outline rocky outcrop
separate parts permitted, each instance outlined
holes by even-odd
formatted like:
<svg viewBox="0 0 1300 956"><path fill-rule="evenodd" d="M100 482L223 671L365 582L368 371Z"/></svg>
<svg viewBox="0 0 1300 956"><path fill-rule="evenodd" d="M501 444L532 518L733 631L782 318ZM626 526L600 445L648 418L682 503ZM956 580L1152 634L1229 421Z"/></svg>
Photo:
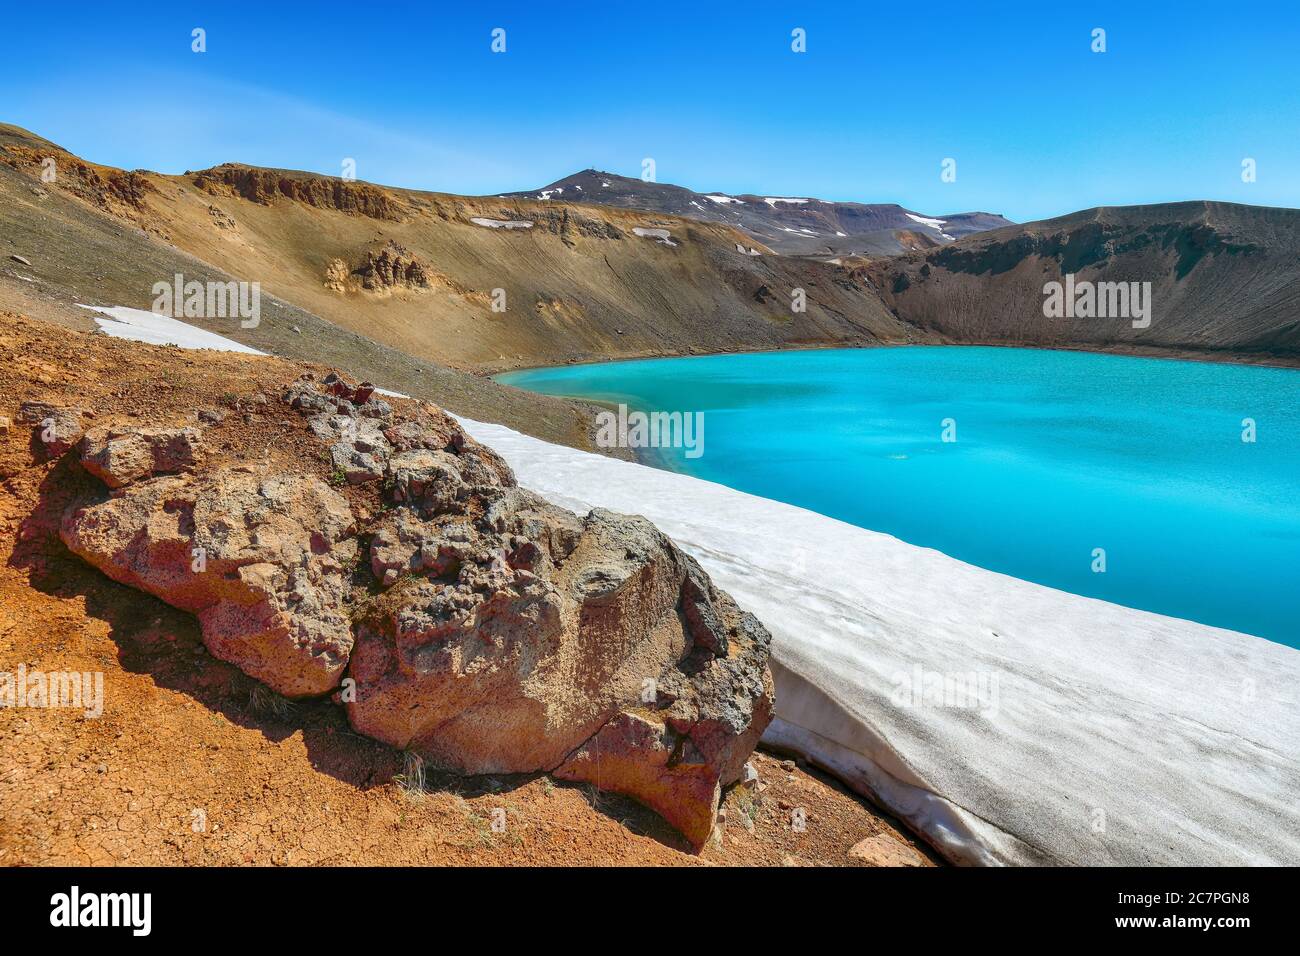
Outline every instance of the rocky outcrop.
<svg viewBox="0 0 1300 956"><path fill-rule="evenodd" d="M300 697L328 693L341 681L354 640L343 604L356 551L352 513L345 499L316 477L272 474L253 467L235 466L197 476L161 477L132 483L102 502L71 509L64 517L60 534L68 548L115 580L147 592L197 617L205 644L214 656L233 664L285 696Z"/></svg>
<svg viewBox="0 0 1300 956"><path fill-rule="evenodd" d="M211 195L222 196L236 196L265 206L280 200L289 200L318 208L336 210L352 215L398 222L402 217L401 206L392 194L385 190L367 183L342 178L290 173L267 169L252 168L233 164L226 164L192 174L195 186Z"/></svg>
<svg viewBox="0 0 1300 956"><path fill-rule="evenodd" d="M225 230L234 230L237 226L235 219L215 205L208 205L208 211L213 223L218 229Z"/></svg>
<svg viewBox="0 0 1300 956"><path fill-rule="evenodd" d="M344 260L335 258L328 261L326 265L324 286L328 289L341 294L349 292L355 283L351 275L351 271Z"/></svg>
<svg viewBox="0 0 1300 956"><path fill-rule="evenodd" d="M735 781L770 717L772 688L767 666L769 636L759 623L711 586L697 564L644 519L595 510L582 520L519 488L491 483L491 476L469 474L450 456L414 451L413 467L394 489L403 505L385 517L371 540L371 570L389 589L359 621L350 675L357 680L356 701L348 705L351 722L362 732L467 774L555 770L558 776L634 796L658 811L698 847L710 834L721 788Z"/></svg>
<svg viewBox="0 0 1300 956"><path fill-rule="evenodd" d="M360 278L362 287L370 291L401 287L412 288L426 288L430 283L422 263L400 244L390 241L377 252L369 252L364 263L355 271Z"/></svg>
<svg viewBox="0 0 1300 956"><path fill-rule="evenodd" d="M91 164L57 148L37 149L9 143L0 154L0 160L13 168L44 172L46 162L54 162L55 178L51 181L59 187L109 212L117 215L138 213L144 210L146 198L157 190L143 172L129 171Z"/></svg>
<svg viewBox="0 0 1300 956"><path fill-rule="evenodd" d="M342 258L330 259L325 268L325 287L336 293L347 294L365 291L381 296L400 291L420 291L435 288L449 291L462 296L472 296L472 290L452 281L442 274L430 271L418 257L400 243L390 240L365 251L355 268Z"/></svg>
<svg viewBox="0 0 1300 956"><path fill-rule="evenodd" d="M120 488L136 480L156 474L167 474L192 470L199 461L200 431L195 428L162 429L152 428L98 428L87 433L80 441L80 459L83 467L113 489Z"/></svg>
<svg viewBox="0 0 1300 956"><path fill-rule="evenodd" d="M714 587L697 563L644 518L597 510L579 518L518 487L509 466L438 409L409 402L398 412L367 384L353 385L333 374L318 383L307 376L287 387L282 400L305 418L305 427L325 445L338 477L379 498L376 516L358 527L347 499L316 475L272 473L263 465L206 467L196 429L98 427L82 440L81 460L112 492L67 510L60 533L68 547L113 578L197 615L208 649L286 696L328 694L347 676L352 682L340 699L355 730L465 774L544 772L636 797L660 813L698 847L710 836L722 788L736 781L772 713L768 631Z"/></svg>
<svg viewBox="0 0 1300 956"><path fill-rule="evenodd" d="M85 413L83 409L57 407L45 402L27 401L20 405L18 419L21 423L36 425L35 434L50 456L62 456L79 442L83 434L82 417Z"/></svg>

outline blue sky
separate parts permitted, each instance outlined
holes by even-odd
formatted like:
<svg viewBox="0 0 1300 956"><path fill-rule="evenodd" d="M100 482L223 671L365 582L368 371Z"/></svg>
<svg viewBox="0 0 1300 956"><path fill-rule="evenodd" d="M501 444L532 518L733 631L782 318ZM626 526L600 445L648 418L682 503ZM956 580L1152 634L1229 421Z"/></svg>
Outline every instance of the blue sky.
<svg viewBox="0 0 1300 956"><path fill-rule="evenodd" d="M1145 3L728 3L624 2L544 4L144 3L124 7L9 4L0 36L0 121L18 123L95 162L174 173L234 161L338 174L344 157L356 159L358 177L379 183L475 194L536 187L588 166L637 177L644 156L656 159L657 179L701 189L902 204L933 215L980 208L1025 221L1097 205L1201 198L1300 207L1300 3ZM807 53L791 52L791 29L807 30ZM1107 52L1090 52L1093 28L1106 29ZM506 29L506 53L491 53L491 30ZM195 26L207 31L207 53L190 51ZM957 181L941 182L941 161L957 160ZM1241 162L1256 159L1257 182L1242 183Z"/></svg>

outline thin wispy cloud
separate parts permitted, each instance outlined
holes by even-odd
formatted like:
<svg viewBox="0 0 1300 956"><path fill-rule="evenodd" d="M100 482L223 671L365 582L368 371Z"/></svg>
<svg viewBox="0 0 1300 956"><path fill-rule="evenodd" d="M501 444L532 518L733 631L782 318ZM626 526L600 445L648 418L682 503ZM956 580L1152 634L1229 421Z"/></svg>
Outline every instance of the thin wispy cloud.
<svg viewBox="0 0 1300 956"><path fill-rule="evenodd" d="M146 167L170 174L231 161L274 167L293 165L318 173L337 174L344 158L356 159L358 178L434 190L474 169L476 175L504 180L514 173L509 164L495 161L486 149L453 145L463 140L435 121L428 122L431 133L426 136L250 84L217 77L182 76L170 70L142 69L129 76L107 76L94 101L72 95L72 82L34 85L19 99L17 115L8 117L71 150L101 162L128 167Z"/></svg>

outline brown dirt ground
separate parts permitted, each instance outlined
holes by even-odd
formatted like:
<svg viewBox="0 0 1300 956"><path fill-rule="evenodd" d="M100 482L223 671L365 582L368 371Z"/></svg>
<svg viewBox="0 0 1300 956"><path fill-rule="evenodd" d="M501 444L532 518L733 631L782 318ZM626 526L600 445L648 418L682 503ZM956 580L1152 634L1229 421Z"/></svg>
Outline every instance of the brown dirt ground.
<svg viewBox="0 0 1300 956"><path fill-rule="evenodd" d="M226 406L226 420L206 427L205 444L217 458L261 460L329 474L322 447L274 396L306 367L289 362L126 343L0 312L0 413L13 423L0 438L0 670L98 671L104 674L104 712L97 720L68 709L0 709L0 865L210 865L429 864L452 865L864 865L847 851L865 837L885 833L928 865L934 858L892 822L827 778L764 753L754 755L760 786L733 789L726 799L726 823L698 856L669 826L631 800L553 781L547 776L464 778L430 772L423 791L413 792L393 780L404 770L402 753L351 732L340 708L326 700L287 705L233 667L208 656L193 617L106 578L65 551L55 531L64 506L91 482L72 458L47 462L29 427L13 420L21 400L39 399L88 409L87 422L190 423L197 408ZM347 490L356 511L377 507L366 491ZM807 828L798 833L789 822L796 807L806 810ZM273 397L265 407L249 401L259 393ZM504 833L491 826L504 810Z"/></svg>

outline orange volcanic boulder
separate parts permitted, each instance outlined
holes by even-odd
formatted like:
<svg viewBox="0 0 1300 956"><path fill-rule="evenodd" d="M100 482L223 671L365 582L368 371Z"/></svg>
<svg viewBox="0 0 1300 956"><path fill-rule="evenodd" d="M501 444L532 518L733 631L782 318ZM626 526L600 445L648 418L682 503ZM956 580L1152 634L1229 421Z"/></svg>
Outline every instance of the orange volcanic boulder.
<svg viewBox="0 0 1300 956"><path fill-rule="evenodd" d="M268 464L205 466L196 429L99 428L82 441L82 464L113 490L67 510L60 533L70 549L114 578L197 615L208 650L288 697L323 695L350 679L340 698L356 731L468 775L546 771L632 796L658 811L698 848L710 836L722 788L736 781L772 714L769 633L713 585L697 563L644 518L597 509L580 518L517 486L509 466L437 408L411 405L401 413L372 392L330 375L320 386L304 377L283 395L348 482L357 480L338 462L362 462L383 507L358 528L347 499L315 475L277 473Z"/></svg>
<svg viewBox="0 0 1300 956"><path fill-rule="evenodd" d="M198 462L201 433L197 428L99 428L88 431L80 442L81 465L111 488L120 488L138 479L156 474L168 474L192 470Z"/></svg>
<svg viewBox="0 0 1300 956"><path fill-rule="evenodd" d="M286 696L295 697L323 694L339 685L352 647L351 627L342 605L357 544L350 537L354 520L346 500L316 477L275 474L240 465L198 476L162 477L130 484L102 502L72 509L64 516L60 534L70 549L112 578L149 593L198 617L207 649Z"/></svg>

